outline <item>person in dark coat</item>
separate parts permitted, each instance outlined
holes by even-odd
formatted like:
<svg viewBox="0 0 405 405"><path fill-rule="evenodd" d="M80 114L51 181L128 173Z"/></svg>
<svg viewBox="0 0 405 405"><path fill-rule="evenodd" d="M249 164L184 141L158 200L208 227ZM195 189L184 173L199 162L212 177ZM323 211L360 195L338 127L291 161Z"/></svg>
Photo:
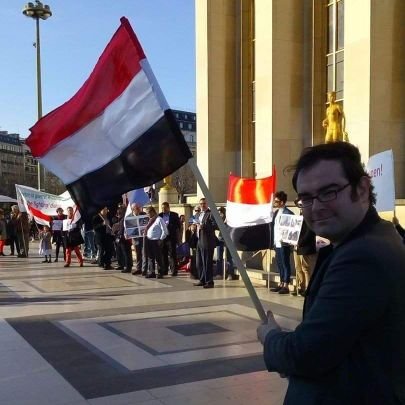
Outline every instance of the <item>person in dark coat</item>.
<svg viewBox="0 0 405 405"><path fill-rule="evenodd" d="M13 205L11 208L10 218L7 222L7 233L10 245L10 255L13 256L15 255L15 251L19 256L20 254L20 248L18 239L17 234L17 217L19 212L18 207L17 205Z"/></svg>
<svg viewBox="0 0 405 405"><path fill-rule="evenodd" d="M117 218L117 222L112 226L112 232L115 239L117 254L121 261L119 270L120 269L122 273L131 273L132 271L133 263L131 245L132 247L132 240L125 237L125 231L124 220L126 208L125 206L118 208L116 214Z"/></svg>
<svg viewBox="0 0 405 405"><path fill-rule="evenodd" d="M64 234L63 227L63 222L66 218L66 215L64 215L64 211L60 206L56 211L57 215L52 218L51 226L52 232L52 241L55 245L55 257L54 262L58 262L59 257L60 247L62 247L64 260L66 259L66 250Z"/></svg>
<svg viewBox="0 0 405 405"><path fill-rule="evenodd" d="M113 251L113 243L112 226L110 217L108 213L109 212L107 207L103 207L98 214L94 216L93 221L93 226L95 233L95 242L97 246L98 252L98 266L103 268L105 270L112 270L111 262Z"/></svg>
<svg viewBox="0 0 405 405"><path fill-rule="evenodd" d="M330 240L331 244L319 250L317 263L306 293L302 321L295 330L290 332L281 330L272 313L268 313L267 323L260 325L257 330L258 337L264 346L264 359L268 370L277 372L290 379L284 404L314 405L318 404L335 405L392 405L405 403L405 352L404 348L405 326L405 249L392 224L381 219L374 208L375 200L371 179L363 167L358 149L346 142L319 145L305 149L296 166L293 181L305 221L316 234Z"/></svg>
<svg viewBox="0 0 405 405"><path fill-rule="evenodd" d="M163 211L159 215L164 221L168 230L169 234L167 238L163 242L163 258L166 270L171 269L172 276L176 276L178 272L177 255L177 250L176 250L178 238L181 226L180 219L178 214L170 210L170 206L168 202L163 202L161 207Z"/></svg>
<svg viewBox="0 0 405 405"><path fill-rule="evenodd" d="M199 283L193 284L196 286L202 286L205 288L214 288L213 273L213 256L217 241L215 234L216 224L205 198L201 198L200 201L201 212L198 218L197 228L198 230L197 257L196 263L199 274Z"/></svg>

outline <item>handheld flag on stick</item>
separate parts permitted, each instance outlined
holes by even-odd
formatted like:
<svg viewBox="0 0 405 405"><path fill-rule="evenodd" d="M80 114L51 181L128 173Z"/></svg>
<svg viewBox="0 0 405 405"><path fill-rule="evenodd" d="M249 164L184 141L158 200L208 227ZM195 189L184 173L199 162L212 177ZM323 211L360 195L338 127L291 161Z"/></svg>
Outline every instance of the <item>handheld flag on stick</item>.
<svg viewBox="0 0 405 405"><path fill-rule="evenodd" d="M276 187L276 177L275 168L273 168L273 175L265 178L259 179L239 177L231 174L229 177L227 202L227 224L229 225L231 237L237 249L243 251L253 251L271 248L270 228L269 224L272 220L272 203L273 197Z"/></svg>
<svg viewBox="0 0 405 405"><path fill-rule="evenodd" d="M62 180L82 212L88 216L95 214L100 208L114 204L125 192L155 183L167 176L185 164L192 155L159 87L140 44L127 19L121 17L121 24L99 59L92 73L76 94L68 101L39 120L31 129L27 142L34 156L48 169Z"/></svg>

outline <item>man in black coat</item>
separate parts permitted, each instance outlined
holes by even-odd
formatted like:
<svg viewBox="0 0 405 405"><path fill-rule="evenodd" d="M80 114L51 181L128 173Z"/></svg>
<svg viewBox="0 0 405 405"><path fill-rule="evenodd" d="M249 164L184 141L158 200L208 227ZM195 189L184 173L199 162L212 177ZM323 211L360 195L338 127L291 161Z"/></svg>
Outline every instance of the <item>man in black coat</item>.
<svg viewBox="0 0 405 405"><path fill-rule="evenodd" d="M379 217L374 207L375 197L370 178L364 169L358 149L349 143L338 142L320 145L304 150L296 166L293 181L306 222L315 233L330 240L331 245L320 250L316 266L307 290L302 323L292 332L282 331L270 311L267 323L258 327L258 338L264 345L264 357L267 368L289 378L289 385L284 404L383 405L405 403L405 270L405 249L393 226Z"/></svg>
<svg viewBox="0 0 405 405"><path fill-rule="evenodd" d="M213 273L213 256L217 241L215 234L215 230L217 226L205 198L201 198L200 201L201 212L197 220L198 243L197 244L197 256L196 261L200 282L193 285L197 286L201 286L205 288L214 288Z"/></svg>
<svg viewBox="0 0 405 405"><path fill-rule="evenodd" d="M167 271L170 267L172 274L172 276L176 276L178 271L177 258L177 243L181 226L179 216L177 213L170 211L170 206L168 202L163 202L161 207L163 211L158 215L162 217L168 229L169 233L168 237L164 239L163 244L163 255L164 267Z"/></svg>

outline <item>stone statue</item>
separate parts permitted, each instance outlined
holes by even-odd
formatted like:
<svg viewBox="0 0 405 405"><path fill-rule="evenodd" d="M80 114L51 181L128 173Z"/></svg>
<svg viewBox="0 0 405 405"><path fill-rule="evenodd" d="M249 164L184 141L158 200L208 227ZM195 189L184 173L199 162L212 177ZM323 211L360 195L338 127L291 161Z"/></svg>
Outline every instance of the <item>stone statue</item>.
<svg viewBox="0 0 405 405"><path fill-rule="evenodd" d="M343 109L340 104L336 103L336 91L328 92L328 97L329 105L326 110L326 118L323 120L322 125L326 130L325 139L325 143L329 143L342 141L349 142L348 133L345 131L346 121Z"/></svg>

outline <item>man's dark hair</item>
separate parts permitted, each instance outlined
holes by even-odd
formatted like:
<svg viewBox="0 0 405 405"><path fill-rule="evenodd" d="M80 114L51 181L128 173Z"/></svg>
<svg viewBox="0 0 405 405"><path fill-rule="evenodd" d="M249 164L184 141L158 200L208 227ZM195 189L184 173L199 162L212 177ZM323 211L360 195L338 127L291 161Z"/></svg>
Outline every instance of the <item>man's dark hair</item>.
<svg viewBox="0 0 405 405"><path fill-rule="evenodd" d="M274 195L274 197L278 199L283 203L285 204L287 201L287 194L283 191L277 191Z"/></svg>
<svg viewBox="0 0 405 405"><path fill-rule="evenodd" d="M366 171L361 161L361 156L358 148L351 144L346 142L336 142L317 145L312 147L305 148L297 162L291 169L295 170L292 180L293 187L297 192L297 179L300 171L311 168L321 160L334 160L340 162L342 166L345 175L352 188L352 198L355 197L355 189L363 176L371 178ZM374 191L373 193L374 187L370 182L370 191L369 200L371 205L375 205L376 201L376 197Z"/></svg>

